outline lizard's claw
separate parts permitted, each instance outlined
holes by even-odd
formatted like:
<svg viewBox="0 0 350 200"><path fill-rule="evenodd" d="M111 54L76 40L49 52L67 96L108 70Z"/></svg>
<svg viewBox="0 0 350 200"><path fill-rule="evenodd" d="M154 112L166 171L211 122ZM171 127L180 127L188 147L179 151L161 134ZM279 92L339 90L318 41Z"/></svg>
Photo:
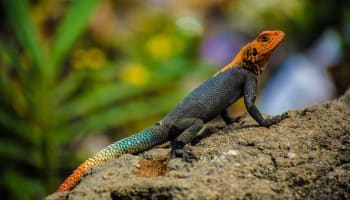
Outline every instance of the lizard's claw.
<svg viewBox="0 0 350 200"><path fill-rule="evenodd" d="M90 168L90 169L86 171L83 175L83 177L85 177L89 175L91 175L95 173L96 173L96 169L94 168Z"/></svg>
<svg viewBox="0 0 350 200"><path fill-rule="evenodd" d="M282 115L278 115L273 117L274 118L268 119L266 119L264 124L263 125L263 126L268 128L270 126L274 124L276 124L283 120L284 119L290 116L288 116L288 113L283 113Z"/></svg>
<svg viewBox="0 0 350 200"><path fill-rule="evenodd" d="M289 117L287 112L283 113L282 115L278 115L274 117L273 117L272 121L275 121L273 122L278 123L283 120Z"/></svg>
<svg viewBox="0 0 350 200"><path fill-rule="evenodd" d="M196 159L196 156L190 151L183 148L177 148L179 149L173 148L172 148L169 155L169 159L171 159L177 157L182 158L182 160L188 162L192 162L193 159Z"/></svg>

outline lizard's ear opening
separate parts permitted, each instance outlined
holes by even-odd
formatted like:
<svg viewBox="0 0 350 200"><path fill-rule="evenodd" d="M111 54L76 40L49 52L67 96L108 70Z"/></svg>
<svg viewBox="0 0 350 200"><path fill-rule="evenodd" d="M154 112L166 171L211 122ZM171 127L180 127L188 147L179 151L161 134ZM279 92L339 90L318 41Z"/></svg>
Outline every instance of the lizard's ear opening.
<svg viewBox="0 0 350 200"><path fill-rule="evenodd" d="M249 62L246 64L252 64L258 61L259 61L259 53L257 49L253 44L250 43L247 45L246 46L244 54L245 55L243 59L243 62Z"/></svg>
<svg viewBox="0 0 350 200"><path fill-rule="evenodd" d="M255 43L253 42L246 45L242 62L242 67L254 72L254 73L258 75L262 73L263 72L266 65L267 60L269 59L269 55L268 54L264 54L260 52L259 53L260 47Z"/></svg>

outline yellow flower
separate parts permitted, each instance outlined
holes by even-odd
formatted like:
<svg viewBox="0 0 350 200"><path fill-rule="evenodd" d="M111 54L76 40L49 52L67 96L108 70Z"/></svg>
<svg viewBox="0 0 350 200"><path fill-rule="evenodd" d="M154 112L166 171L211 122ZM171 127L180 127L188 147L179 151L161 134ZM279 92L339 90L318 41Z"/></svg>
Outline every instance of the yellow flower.
<svg viewBox="0 0 350 200"><path fill-rule="evenodd" d="M79 69L84 68L88 68L97 69L101 67L105 64L106 60L104 52L97 48L92 48L90 49L85 50L83 49L78 49L73 52L73 54L71 62L73 67Z"/></svg>
<svg viewBox="0 0 350 200"><path fill-rule="evenodd" d="M89 67L93 69L97 69L101 67L105 64L105 54L100 49L96 48L92 48L92 49L87 50L85 60L87 67Z"/></svg>
<svg viewBox="0 0 350 200"><path fill-rule="evenodd" d="M149 80L149 76L150 78L149 72L143 65L139 64L130 64L132 65L128 65L122 68L120 74L120 79L125 82L129 84L134 85L140 86L146 84Z"/></svg>
<svg viewBox="0 0 350 200"><path fill-rule="evenodd" d="M159 34L151 38L146 44L146 46L147 50L152 57L156 59L160 59L161 60L169 58L173 53L174 49L174 43L172 38L167 35L163 34Z"/></svg>

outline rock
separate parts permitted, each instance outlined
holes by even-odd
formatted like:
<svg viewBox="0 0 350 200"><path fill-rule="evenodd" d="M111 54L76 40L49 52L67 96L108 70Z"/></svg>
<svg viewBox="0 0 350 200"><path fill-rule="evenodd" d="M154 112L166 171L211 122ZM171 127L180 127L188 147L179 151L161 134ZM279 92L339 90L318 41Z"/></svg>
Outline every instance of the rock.
<svg viewBox="0 0 350 200"><path fill-rule="evenodd" d="M315 105L302 110L288 111L288 118L269 128L258 127L255 121L246 115L237 123L224 127L220 123L208 128L215 133L207 134L193 146L187 146L198 158L191 163L185 162L178 158L167 161L166 157L170 149L165 148L155 148L137 155L126 154L116 159L112 159L90 171L71 192L51 194L46 200L61 199L220 199L350 199L350 90L338 100L329 101L320 105Z"/></svg>

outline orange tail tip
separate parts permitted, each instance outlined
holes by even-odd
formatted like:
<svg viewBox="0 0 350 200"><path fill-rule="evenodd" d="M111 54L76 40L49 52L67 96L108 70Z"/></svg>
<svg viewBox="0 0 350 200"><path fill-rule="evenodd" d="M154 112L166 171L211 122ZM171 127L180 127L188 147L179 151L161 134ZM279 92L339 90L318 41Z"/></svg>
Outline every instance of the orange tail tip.
<svg viewBox="0 0 350 200"><path fill-rule="evenodd" d="M87 166L85 162L84 161L79 167L75 169L71 175L65 179L65 180L59 187L56 192L64 192L69 191L75 187L80 180L83 175L86 171L87 170Z"/></svg>

